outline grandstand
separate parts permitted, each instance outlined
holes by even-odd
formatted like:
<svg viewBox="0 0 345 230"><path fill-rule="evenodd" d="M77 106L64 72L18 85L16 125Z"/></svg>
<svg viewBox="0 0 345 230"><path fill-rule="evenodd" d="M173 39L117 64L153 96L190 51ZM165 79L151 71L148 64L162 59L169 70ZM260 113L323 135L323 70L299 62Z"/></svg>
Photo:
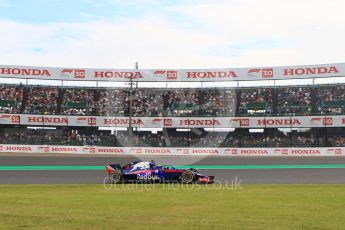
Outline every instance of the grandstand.
<svg viewBox="0 0 345 230"><path fill-rule="evenodd" d="M29 69L22 67L0 67L0 77L18 79L18 84L2 84L0 88L0 134L1 144L8 145L66 146L137 147L172 148L176 147L211 148L272 148L305 147L312 148L345 146L345 134L342 128L345 124L345 84L315 84L314 79L329 77L343 77L344 64L329 64L316 67L281 67L261 69L238 69L210 71L166 70L132 70L124 71L106 70L45 68ZM298 78L313 79L313 84L307 85L292 84L288 85L277 85L276 81L285 80L287 75L291 79ZM273 86L239 86L238 81L254 81L258 82L268 79L275 82ZM204 86L189 88L184 87L184 81L202 82L221 82L217 87ZM152 82L170 82L181 82L178 87L162 86L156 88ZM126 85L105 87L110 82L134 83L134 88L130 88ZM84 86L79 82L96 81L96 86ZM80 81L74 86L67 86L65 81ZM52 79L61 81L60 85L49 84ZM144 87L139 87L138 82L151 82ZM40 80L39 84L30 83L28 79ZM98 82L106 81L105 85L99 87ZM129 135L129 129L133 129L133 134ZM238 84L231 85L226 81Z"/></svg>

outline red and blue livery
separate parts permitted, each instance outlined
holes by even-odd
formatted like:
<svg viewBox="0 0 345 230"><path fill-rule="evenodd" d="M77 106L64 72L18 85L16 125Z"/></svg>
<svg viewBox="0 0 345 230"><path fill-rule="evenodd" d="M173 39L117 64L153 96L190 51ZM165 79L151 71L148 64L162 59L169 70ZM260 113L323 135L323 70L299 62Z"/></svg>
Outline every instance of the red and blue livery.
<svg viewBox="0 0 345 230"><path fill-rule="evenodd" d="M113 183L140 182L164 183L171 182L176 182L185 184L198 183L206 184L210 183L214 183L214 176L206 176L202 174L197 170L192 168L188 169L179 169L174 167L170 165L157 165L152 161L150 162L133 162L129 164L122 166L119 164L110 164L106 166L106 172L108 173L110 182Z"/></svg>

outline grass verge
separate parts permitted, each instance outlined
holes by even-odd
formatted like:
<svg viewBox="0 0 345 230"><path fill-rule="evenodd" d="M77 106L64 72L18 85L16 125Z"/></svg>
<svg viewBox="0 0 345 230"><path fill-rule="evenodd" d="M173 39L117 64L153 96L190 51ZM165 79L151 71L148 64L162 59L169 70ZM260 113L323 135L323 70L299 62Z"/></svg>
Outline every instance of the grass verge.
<svg viewBox="0 0 345 230"><path fill-rule="evenodd" d="M128 184L126 185L108 185L106 190L103 185L0 185L0 229L281 229L344 229L345 185L243 185L239 188L209 185L210 186L187 185L134 185Z"/></svg>

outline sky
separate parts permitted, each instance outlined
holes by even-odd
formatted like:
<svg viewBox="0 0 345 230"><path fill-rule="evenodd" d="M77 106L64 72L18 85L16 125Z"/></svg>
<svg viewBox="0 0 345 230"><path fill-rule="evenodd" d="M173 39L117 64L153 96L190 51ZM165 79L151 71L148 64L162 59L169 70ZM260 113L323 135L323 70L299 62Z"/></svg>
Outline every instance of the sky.
<svg viewBox="0 0 345 230"><path fill-rule="evenodd" d="M0 64L61 67L110 68L134 68L134 62L139 61L139 68L227 68L308 64L337 63L345 61L345 1L337 0L209 0L91 0L0 0Z"/></svg>

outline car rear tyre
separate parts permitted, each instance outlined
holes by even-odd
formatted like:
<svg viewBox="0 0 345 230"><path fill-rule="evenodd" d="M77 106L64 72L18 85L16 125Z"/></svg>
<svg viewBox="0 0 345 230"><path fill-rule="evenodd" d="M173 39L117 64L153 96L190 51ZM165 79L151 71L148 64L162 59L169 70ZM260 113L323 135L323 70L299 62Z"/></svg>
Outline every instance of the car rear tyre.
<svg viewBox="0 0 345 230"><path fill-rule="evenodd" d="M120 183L122 180L122 174L120 172L116 171L112 172L110 175L109 173L109 178L111 183L114 184Z"/></svg>
<svg viewBox="0 0 345 230"><path fill-rule="evenodd" d="M189 184L194 182L195 178L195 176L194 172L193 172L189 170L188 170L184 172L183 172L181 176L181 183L185 184Z"/></svg>

